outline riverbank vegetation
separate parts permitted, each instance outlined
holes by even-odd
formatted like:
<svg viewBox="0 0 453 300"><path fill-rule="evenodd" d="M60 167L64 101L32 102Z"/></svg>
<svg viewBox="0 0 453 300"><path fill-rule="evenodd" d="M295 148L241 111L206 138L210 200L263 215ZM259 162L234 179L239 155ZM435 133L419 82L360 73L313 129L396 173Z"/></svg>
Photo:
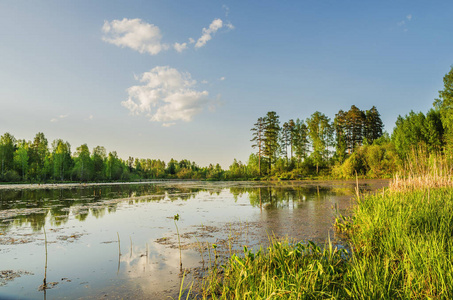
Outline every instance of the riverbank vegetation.
<svg viewBox="0 0 453 300"><path fill-rule="evenodd" d="M433 154L418 151L412 158L405 173L410 176L403 178L395 178L389 188L373 194L360 195L350 217L338 217L336 227L339 233L347 236L348 244L344 247L335 247L328 241L322 248L312 243L272 240L269 247L254 252L244 248L244 255L233 255L224 266L213 268L207 277L201 294L203 298L224 299L271 299L275 298L290 299L376 299L451 299L453 295L453 242L450 235L453 230L453 184L451 180L453 165L445 155Z"/></svg>
<svg viewBox="0 0 453 300"><path fill-rule="evenodd" d="M71 144L61 139L55 139L50 145L44 133L38 133L32 141L17 139L10 133L4 133L0 138L0 182L97 181L131 181L145 179L194 179L217 180L294 180L310 178L352 178L357 174L362 177L375 178L392 177L395 172L404 168L411 150L421 147L430 153L451 153L453 148L453 119L451 109L453 102L453 68L444 76L444 88L439 91L439 98L434 100L434 107L425 114L411 111L405 117L399 116L391 135L384 131L380 114L375 106L363 111L354 105L347 111L339 110L333 120L318 110L305 120L291 119L281 124L278 114L273 111L258 119L251 129L251 140L254 151L245 163L235 160L226 171L217 163L202 168L194 162L184 159L179 161L172 159L167 163L159 159L144 159L130 157L126 160L119 158L115 151L108 152L103 146L97 146L90 150L87 144L80 145L72 152Z"/></svg>

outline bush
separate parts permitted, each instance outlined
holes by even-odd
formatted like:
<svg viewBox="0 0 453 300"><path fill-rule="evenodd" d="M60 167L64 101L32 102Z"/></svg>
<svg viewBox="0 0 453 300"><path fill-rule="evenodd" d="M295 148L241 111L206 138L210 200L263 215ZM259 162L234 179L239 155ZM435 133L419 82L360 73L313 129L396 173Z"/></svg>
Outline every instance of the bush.
<svg viewBox="0 0 453 300"><path fill-rule="evenodd" d="M1 181L8 182L17 182L21 180L21 178L19 174L15 171L13 170L9 170L5 172L4 173Z"/></svg>

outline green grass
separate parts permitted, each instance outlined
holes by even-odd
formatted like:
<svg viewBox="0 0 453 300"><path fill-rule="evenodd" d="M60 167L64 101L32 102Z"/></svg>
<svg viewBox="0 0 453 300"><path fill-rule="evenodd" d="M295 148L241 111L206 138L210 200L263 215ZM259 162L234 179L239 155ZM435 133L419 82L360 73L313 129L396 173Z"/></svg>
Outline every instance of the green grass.
<svg viewBox="0 0 453 300"><path fill-rule="evenodd" d="M255 253L245 248L242 256L233 255L225 265L213 267L205 280L202 293L202 298L225 299L453 299L453 188L439 188L439 189L381 193L362 197L356 207L352 218L343 219L343 224L337 224L349 237L351 250L338 249L327 243L323 248L311 242L305 243L291 243L287 241L272 240L270 246Z"/></svg>

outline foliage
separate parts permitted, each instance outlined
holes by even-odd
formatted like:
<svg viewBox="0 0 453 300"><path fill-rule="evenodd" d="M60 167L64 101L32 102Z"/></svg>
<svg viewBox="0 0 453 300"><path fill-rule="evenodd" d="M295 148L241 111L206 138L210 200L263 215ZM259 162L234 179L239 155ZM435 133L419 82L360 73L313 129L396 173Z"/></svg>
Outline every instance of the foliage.
<svg viewBox="0 0 453 300"><path fill-rule="evenodd" d="M261 176L261 162L264 149L264 139L265 123L265 119L261 116L254 125L254 127L250 130L253 131L253 138L250 140L255 143L252 144L252 148L257 148L258 164L259 176Z"/></svg>
<svg viewBox="0 0 453 300"><path fill-rule="evenodd" d="M332 170L332 175L338 178L353 178L357 175L365 176L371 178L378 178L391 177L398 169L398 167L402 164L394 148L393 144L389 142L383 143L378 139L373 145L363 145L347 158L344 163L335 165Z"/></svg>
<svg viewBox="0 0 453 300"><path fill-rule="evenodd" d="M268 161L269 165L269 173L270 173L273 160L276 158L278 151L279 147L278 138L279 138L280 126L279 116L273 111L267 113L266 117L264 119L265 124L264 131L264 155L267 156Z"/></svg>
<svg viewBox="0 0 453 300"><path fill-rule="evenodd" d="M450 146L453 144L453 67L452 65L450 71L444 76L443 81L444 89L439 91L439 98L435 100L434 105L439 111L443 127L445 131L447 141Z"/></svg>
<svg viewBox="0 0 453 300"><path fill-rule="evenodd" d="M405 159L411 149L416 148L421 145L428 147L429 151L439 151L443 146L443 128L442 126L439 112L432 109L428 112L426 117L422 112L416 113L412 111L404 117L398 116L395 127L392 134L392 140L395 146L395 148L401 159Z"/></svg>
<svg viewBox="0 0 453 300"><path fill-rule="evenodd" d="M329 154L329 147L332 143L333 129L330 123L330 119L325 115L319 112L315 112L306 120L307 126L309 130L309 136L312 146L313 150L311 155L316 165L316 172L319 173L319 166L326 162Z"/></svg>

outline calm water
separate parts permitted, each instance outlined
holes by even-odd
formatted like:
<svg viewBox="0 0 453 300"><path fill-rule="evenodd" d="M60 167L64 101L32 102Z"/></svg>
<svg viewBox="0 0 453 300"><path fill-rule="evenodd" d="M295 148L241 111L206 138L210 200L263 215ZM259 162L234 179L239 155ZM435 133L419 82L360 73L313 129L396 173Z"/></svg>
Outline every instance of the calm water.
<svg viewBox="0 0 453 300"><path fill-rule="evenodd" d="M0 271L11 270L22 275L13 279L0 274L0 298L35 299L96 299L105 297L111 299L164 299L177 296L181 281L177 237L173 216L179 213L180 219L177 223L181 236L183 268L189 272L186 282L197 281L198 268L208 262L212 244L216 244L218 255L227 255L245 245L256 248L267 243L269 236L293 238L297 240L311 240L322 243L328 238L336 239L332 227L335 210L345 214L352 205L355 182L349 181L262 184L264 183L225 182L211 183L210 182L158 182L142 184L44 186L6 188L0 186ZM45 260L44 227L47 233L48 249L47 282L54 282L55 286L45 291L38 290L44 278ZM388 181L360 181L359 186L362 191L373 191L387 185Z"/></svg>

